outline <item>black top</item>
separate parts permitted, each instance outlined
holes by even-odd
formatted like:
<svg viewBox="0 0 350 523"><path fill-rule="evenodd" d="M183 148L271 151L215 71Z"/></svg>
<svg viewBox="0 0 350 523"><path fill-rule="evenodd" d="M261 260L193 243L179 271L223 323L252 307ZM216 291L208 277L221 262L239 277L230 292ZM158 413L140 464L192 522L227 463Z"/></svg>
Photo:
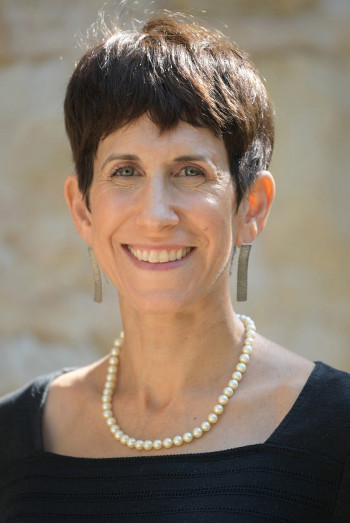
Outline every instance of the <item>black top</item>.
<svg viewBox="0 0 350 523"><path fill-rule="evenodd" d="M104 522L155 523L174 522L240 523L267 522L311 523L350 522L350 375L318 362L294 405L282 422L265 443L214 452L194 454L147 456L101 459L77 458L58 455L44 451L41 432L41 416L49 384L58 373L38 379L25 388L0 400L0 523Z"/></svg>

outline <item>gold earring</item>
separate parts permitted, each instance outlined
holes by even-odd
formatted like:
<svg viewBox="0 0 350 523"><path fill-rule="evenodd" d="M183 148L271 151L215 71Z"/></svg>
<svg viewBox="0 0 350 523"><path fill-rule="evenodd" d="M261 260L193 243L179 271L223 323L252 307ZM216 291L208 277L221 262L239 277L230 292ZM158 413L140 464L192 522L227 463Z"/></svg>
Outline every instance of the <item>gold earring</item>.
<svg viewBox="0 0 350 523"><path fill-rule="evenodd" d="M102 284L101 271L97 260L93 249L90 245L88 249L89 256L93 273L94 287L94 301L98 303L102 303Z"/></svg>
<svg viewBox="0 0 350 523"><path fill-rule="evenodd" d="M238 260L237 277L237 301L247 301L247 287L248 265L249 257L251 248L251 244L241 244L240 251Z"/></svg>

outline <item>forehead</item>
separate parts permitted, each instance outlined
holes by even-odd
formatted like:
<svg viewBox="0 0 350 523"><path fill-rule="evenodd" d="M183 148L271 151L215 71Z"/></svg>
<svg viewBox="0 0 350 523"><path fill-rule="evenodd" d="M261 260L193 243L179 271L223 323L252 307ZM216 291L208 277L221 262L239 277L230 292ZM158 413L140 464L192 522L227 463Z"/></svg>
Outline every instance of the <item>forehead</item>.
<svg viewBox="0 0 350 523"><path fill-rule="evenodd" d="M195 127L185 122L180 121L175 128L168 130L162 132L157 125L147 117L143 116L111 133L100 142L96 156L97 163L104 162L107 156L114 153L123 154L133 154L141 157L148 158L151 156L159 158L166 157L169 159L174 158L180 155L199 155L210 158L216 164L223 168L228 166L228 159L226 149L222 140L216 137L212 131L207 128Z"/></svg>

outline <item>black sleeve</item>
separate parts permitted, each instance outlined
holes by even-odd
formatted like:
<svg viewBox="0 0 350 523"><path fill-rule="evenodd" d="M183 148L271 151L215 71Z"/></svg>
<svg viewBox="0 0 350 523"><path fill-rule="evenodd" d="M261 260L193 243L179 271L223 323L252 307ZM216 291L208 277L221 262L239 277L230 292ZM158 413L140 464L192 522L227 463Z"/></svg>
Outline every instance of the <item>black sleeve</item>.
<svg viewBox="0 0 350 523"><path fill-rule="evenodd" d="M42 450L41 421L42 410L45 399L48 386L51 381L58 373L38 378L23 388L0 399L0 476L10 464L23 458L38 450Z"/></svg>

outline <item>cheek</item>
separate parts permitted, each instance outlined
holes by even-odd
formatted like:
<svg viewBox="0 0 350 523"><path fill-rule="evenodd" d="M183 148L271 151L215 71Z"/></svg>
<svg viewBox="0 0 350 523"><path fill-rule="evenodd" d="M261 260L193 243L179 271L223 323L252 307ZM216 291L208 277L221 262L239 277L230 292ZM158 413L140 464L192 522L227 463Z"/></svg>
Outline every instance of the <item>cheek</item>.
<svg viewBox="0 0 350 523"><path fill-rule="evenodd" d="M231 191L227 190L227 194L221 194L218 196L207 198L202 213L203 217L202 228L203 232L207 232L214 229L219 236L227 236L231 231L235 221L234 204L234 199L232 194L231 196Z"/></svg>
<svg viewBox="0 0 350 523"><path fill-rule="evenodd" d="M96 234L108 233L108 231L119 224L127 214L127 210L131 206L126 205L122 198L118 197L117 192L112 190L108 187L102 187L96 188L91 195L91 207L92 225Z"/></svg>

